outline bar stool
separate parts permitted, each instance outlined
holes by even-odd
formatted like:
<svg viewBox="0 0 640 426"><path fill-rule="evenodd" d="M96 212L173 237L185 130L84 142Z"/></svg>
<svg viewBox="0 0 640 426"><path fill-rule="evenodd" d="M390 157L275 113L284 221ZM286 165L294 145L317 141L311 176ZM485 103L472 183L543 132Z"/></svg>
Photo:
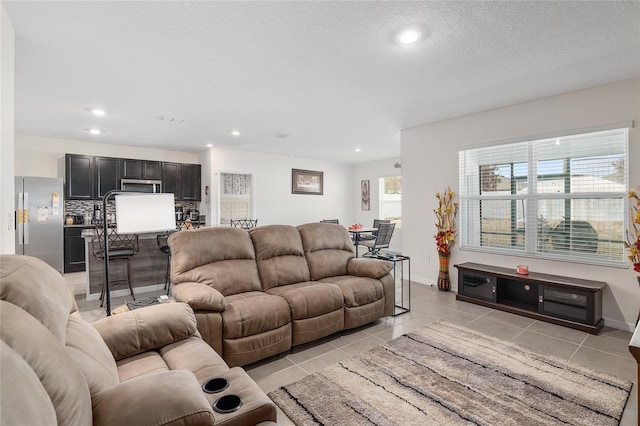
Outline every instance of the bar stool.
<svg viewBox="0 0 640 426"><path fill-rule="evenodd" d="M110 280L110 284L118 282L127 282L129 287L132 298L135 300L135 296L132 288L130 259L138 253L139 247L137 234L118 234L114 228L107 231L109 244L109 262L122 261L126 261L126 279ZM105 245L104 228L99 224L96 228L96 235L98 239L98 250L94 250L93 255L99 259L104 260L105 252ZM103 278L100 300L103 307L105 292L105 283Z"/></svg>

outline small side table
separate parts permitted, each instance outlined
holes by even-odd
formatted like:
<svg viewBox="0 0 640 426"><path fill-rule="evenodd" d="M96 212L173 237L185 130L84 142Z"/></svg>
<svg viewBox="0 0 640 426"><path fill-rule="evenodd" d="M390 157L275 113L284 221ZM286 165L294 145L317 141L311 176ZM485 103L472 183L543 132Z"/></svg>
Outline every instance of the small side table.
<svg viewBox="0 0 640 426"><path fill-rule="evenodd" d="M410 276L411 274L410 257L400 254L386 253L388 254L379 254L366 257L390 261L393 263L393 275L395 291L394 294L394 316L410 312L411 304L411 283ZM407 263L408 271L406 283L404 279L404 266L405 262Z"/></svg>

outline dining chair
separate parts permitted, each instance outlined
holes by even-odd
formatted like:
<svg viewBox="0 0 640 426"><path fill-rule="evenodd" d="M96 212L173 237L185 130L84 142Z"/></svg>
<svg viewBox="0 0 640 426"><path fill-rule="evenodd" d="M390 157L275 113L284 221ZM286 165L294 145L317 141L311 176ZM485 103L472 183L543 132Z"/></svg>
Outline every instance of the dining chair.
<svg viewBox="0 0 640 426"><path fill-rule="evenodd" d="M372 233L365 234L361 234L359 237L360 240L375 240L376 236L378 232L377 229L378 229L380 224L383 223L390 223L390 220L382 219L374 219L372 228L374 228L377 230L370 232Z"/></svg>
<svg viewBox="0 0 640 426"><path fill-rule="evenodd" d="M230 219L230 223L232 227L238 227L244 229L251 229L256 227L257 225L258 219Z"/></svg>
<svg viewBox="0 0 640 426"><path fill-rule="evenodd" d="M165 288L167 291L167 295L169 295L171 283L170 278L170 270L171 252L167 242L169 236L173 231L169 231L164 233L158 234L156 238L158 247L161 252L167 255L165 275Z"/></svg>
<svg viewBox="0 0 640 426"><path fill-rule="evenodd" d="M107 232L109 246L108 257L109 262L122 261L126 261L126 278L117 280L110 280L110 284L117 282L127 282L129 287L132 298L135 300L135 296L132 288L130 259L138 253L139 247L137 234L120 234L114 229L109 228ZM96 225L95 229L98 242L94 247L93 255L98 259L104 260L105 254L105 233L102 225ZM100 306L103 306L105 293L105 283L103 278L100 300L102 301Z"/></svg>
<svg viewBox="0 0 640 426"><path fill-rule="evenodd" d="M358 241L358 244L367 247L368 249L367 253L364 254L363 257L371 257L379 254L380 250L384 248L389 248L390 243L395 227L396 223L380 223L377 234L375 240Z"/></svg>

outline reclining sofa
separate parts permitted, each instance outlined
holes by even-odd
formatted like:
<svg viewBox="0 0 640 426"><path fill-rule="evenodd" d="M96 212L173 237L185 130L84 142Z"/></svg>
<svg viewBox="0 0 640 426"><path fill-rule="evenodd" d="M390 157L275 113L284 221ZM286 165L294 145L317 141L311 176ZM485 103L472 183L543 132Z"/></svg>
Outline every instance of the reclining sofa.
<svg viewBox="0 0 640 426"><path fill-rule="evenodd" d="M240 367L229 368L215 351L199 337L192 309L184 303L171 303L152 306L108 317L89 324L80 317L74 299L61 275L41 260L27 256L1 255L0 263L0 424L4 426L25 425L234 425L276 424L276 407ZM214 411L212 407L218 399L233 394L241 396L243 403L236 411L225 413ZM207 393L201 387L212 378L222 378L228 380L228 388L218 393ZM234 408L228 405L224 411Z"/></svg>
<svg viewBox="0 0 640 426"><path fill-rule="evenodd" d="M248 230L226 227L214 227L173 233L168 240L171 252L172 294L177 301L189 304L195 312L198 329L204 340L219 353L230 366L243 366L288 350L293 346L300 345L346 329L355 328L392 314L394 309L394 283L390 272L392 264L384 260L355 258L353 245L346 229L340 225L325 223L310 223L296 227L285 225L267 225Z"/></svg>

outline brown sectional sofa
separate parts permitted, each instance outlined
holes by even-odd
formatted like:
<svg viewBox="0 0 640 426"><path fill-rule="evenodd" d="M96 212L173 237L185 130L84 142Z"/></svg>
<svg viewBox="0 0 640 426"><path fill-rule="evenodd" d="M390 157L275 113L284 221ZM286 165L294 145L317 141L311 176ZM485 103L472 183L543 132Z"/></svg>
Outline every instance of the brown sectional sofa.
<svg viewBox="0 0 640 426"><path fill-rule="evenodd" d="M0 423L4 426L29 425L234 425L276 424L276 407L240 367L229 368L219 355L200 338L192 309L184 303L161 304L108 317L89 324L80 317L74 298L60 274L41 260L26 256L2 255L0 261ZM241 395L244 404L235 412L218 414L211 406L219 397L229 394ZM209 394L202 391L202 385L215 376L229 380L229 387L220 393Z"/></svg>
<svg viewBox="0 0 640 426"><path fill-rule="evenodd" d="M353 245L346 229L340 225L323 223L311 223L296 227L285 225L269 225L246 230L238 228L216 227L175 233L170 236L172 292L177 301L187 303L194 309L200 334L224 359L230 366L242 366L288 350L292 347L330 335L341 330L358 327L393 313L394 303L394 284L390 271L393 264L382 260L355 258Z"/></svg>

